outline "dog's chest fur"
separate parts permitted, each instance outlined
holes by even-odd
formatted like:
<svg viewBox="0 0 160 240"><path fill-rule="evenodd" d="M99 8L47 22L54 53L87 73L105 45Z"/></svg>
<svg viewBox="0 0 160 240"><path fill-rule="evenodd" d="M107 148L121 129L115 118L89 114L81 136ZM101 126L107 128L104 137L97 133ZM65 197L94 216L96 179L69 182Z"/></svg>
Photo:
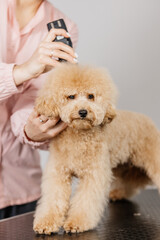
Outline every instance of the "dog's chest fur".
<svg viewBox="0 0 160 240"><path fill-rule="evenodd" d="M101 127L97 127L90 130L79 130L68 127L68 128L51 141L50 150L53 154L55 163L55 167L57 166L58 168L65 169L71 172L76 176L85 174L86 172L91 171L95 168L99 166L99 164L105 159L102 159L107 149L107 144Z"/></svg>

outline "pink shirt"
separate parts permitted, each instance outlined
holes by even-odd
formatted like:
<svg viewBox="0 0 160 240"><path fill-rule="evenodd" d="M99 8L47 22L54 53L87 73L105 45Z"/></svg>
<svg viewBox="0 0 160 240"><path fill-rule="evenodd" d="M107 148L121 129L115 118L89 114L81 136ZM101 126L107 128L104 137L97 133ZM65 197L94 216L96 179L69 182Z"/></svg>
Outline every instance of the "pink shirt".
<svg viewBox="0 0 160 240"><path fill-rule="evenodd" d="M36 200L40 197L40 190L41 172L39 155L35 148L46 148L45 144L28 141L24 133L24 126L30 113L33 109L35 98L37 94L37 90L42 86L45 78L45 73L38 78L27 82L17 88L15 85L12 74L14 64L20 64L26 61L33 53L39 44L45 37L48 31L46 25L49 22L60 18L64 18L69 32L71 36L74 48L78 38L77 29L75 24L61 12L50 3L47 0L42 3L33 19L20 31L15 17L14 4L14 0L0 0L0 83L0 209L7 206L21 204Z"/></svg>

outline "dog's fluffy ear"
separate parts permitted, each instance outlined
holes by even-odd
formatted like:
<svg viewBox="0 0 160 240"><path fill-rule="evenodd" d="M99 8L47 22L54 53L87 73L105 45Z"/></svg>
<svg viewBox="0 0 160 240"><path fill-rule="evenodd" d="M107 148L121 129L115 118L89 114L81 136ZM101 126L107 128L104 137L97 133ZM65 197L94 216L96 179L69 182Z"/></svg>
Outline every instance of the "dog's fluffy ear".
<svg viewBox="0 0 160 240"><path fill-rule="evenodd" d="M57 105L54 99L54 96L50 93L45 92L41 92L36 100L35 105L35 110L36 110L38 114L42 115L46 115L44 116L52 118L57 118L59 116L58 109Z"/></svg>
<svg viewBox="0 0 160 240"><path fill-rule="evenodd" d="M109 104L107 108L107 109L103 122L103 124L108 123L110 123L116 116L116 111L115 106L114 106L111 104Z"/></svg>

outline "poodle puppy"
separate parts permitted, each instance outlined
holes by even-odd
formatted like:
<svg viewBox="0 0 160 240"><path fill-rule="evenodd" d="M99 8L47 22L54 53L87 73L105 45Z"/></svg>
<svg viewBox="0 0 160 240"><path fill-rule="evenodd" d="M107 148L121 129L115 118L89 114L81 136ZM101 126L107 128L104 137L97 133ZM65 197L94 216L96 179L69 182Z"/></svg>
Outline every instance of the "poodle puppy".
<svg viewBox="0 0 160 240"><path fill-rule="evenodd" d="M41 234L50 234L53 232L58 232L60 227L63 227L66 232L83 232L95 228L100 220L108 199L116 200L132 196L139 188L143 187L151 181L160 189L160 134L150 119L141 114L125 111L115 109L117 90L108 73L102 69L86 66L66 64L65 63L53 70L40 93L35 106L37 112L51 118L60 116L61 120L67 123L68 127L51 141L50 146L50 156L42 180L42 196L39 202L35 213L34 226L34 231ZM79 183L74 196L70 199L71 191L71 184L73 175L79 178Z"/></svg>

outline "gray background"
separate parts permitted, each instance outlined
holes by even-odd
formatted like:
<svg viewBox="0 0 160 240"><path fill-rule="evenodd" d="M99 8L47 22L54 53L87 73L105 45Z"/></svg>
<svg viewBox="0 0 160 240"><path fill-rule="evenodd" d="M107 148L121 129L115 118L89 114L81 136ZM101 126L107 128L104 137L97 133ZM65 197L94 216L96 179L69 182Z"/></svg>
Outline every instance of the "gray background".
<svg viewBox="0 0 160 240"><path fill-rule="evenodd" d="M97 1L85 0L52 0L51 2L74 21L77 23L79 30L79 41L76 52L79 54L79 62L84 64L86 63L105 67L110 71L111 75L119 90L118 108L130 110L143 113L151 117L160 130L160 110L159 106L160 98L159 91L160 93L160 0L101 0ZM44 165L47 154L41 151L42 165Z"/></svg>

